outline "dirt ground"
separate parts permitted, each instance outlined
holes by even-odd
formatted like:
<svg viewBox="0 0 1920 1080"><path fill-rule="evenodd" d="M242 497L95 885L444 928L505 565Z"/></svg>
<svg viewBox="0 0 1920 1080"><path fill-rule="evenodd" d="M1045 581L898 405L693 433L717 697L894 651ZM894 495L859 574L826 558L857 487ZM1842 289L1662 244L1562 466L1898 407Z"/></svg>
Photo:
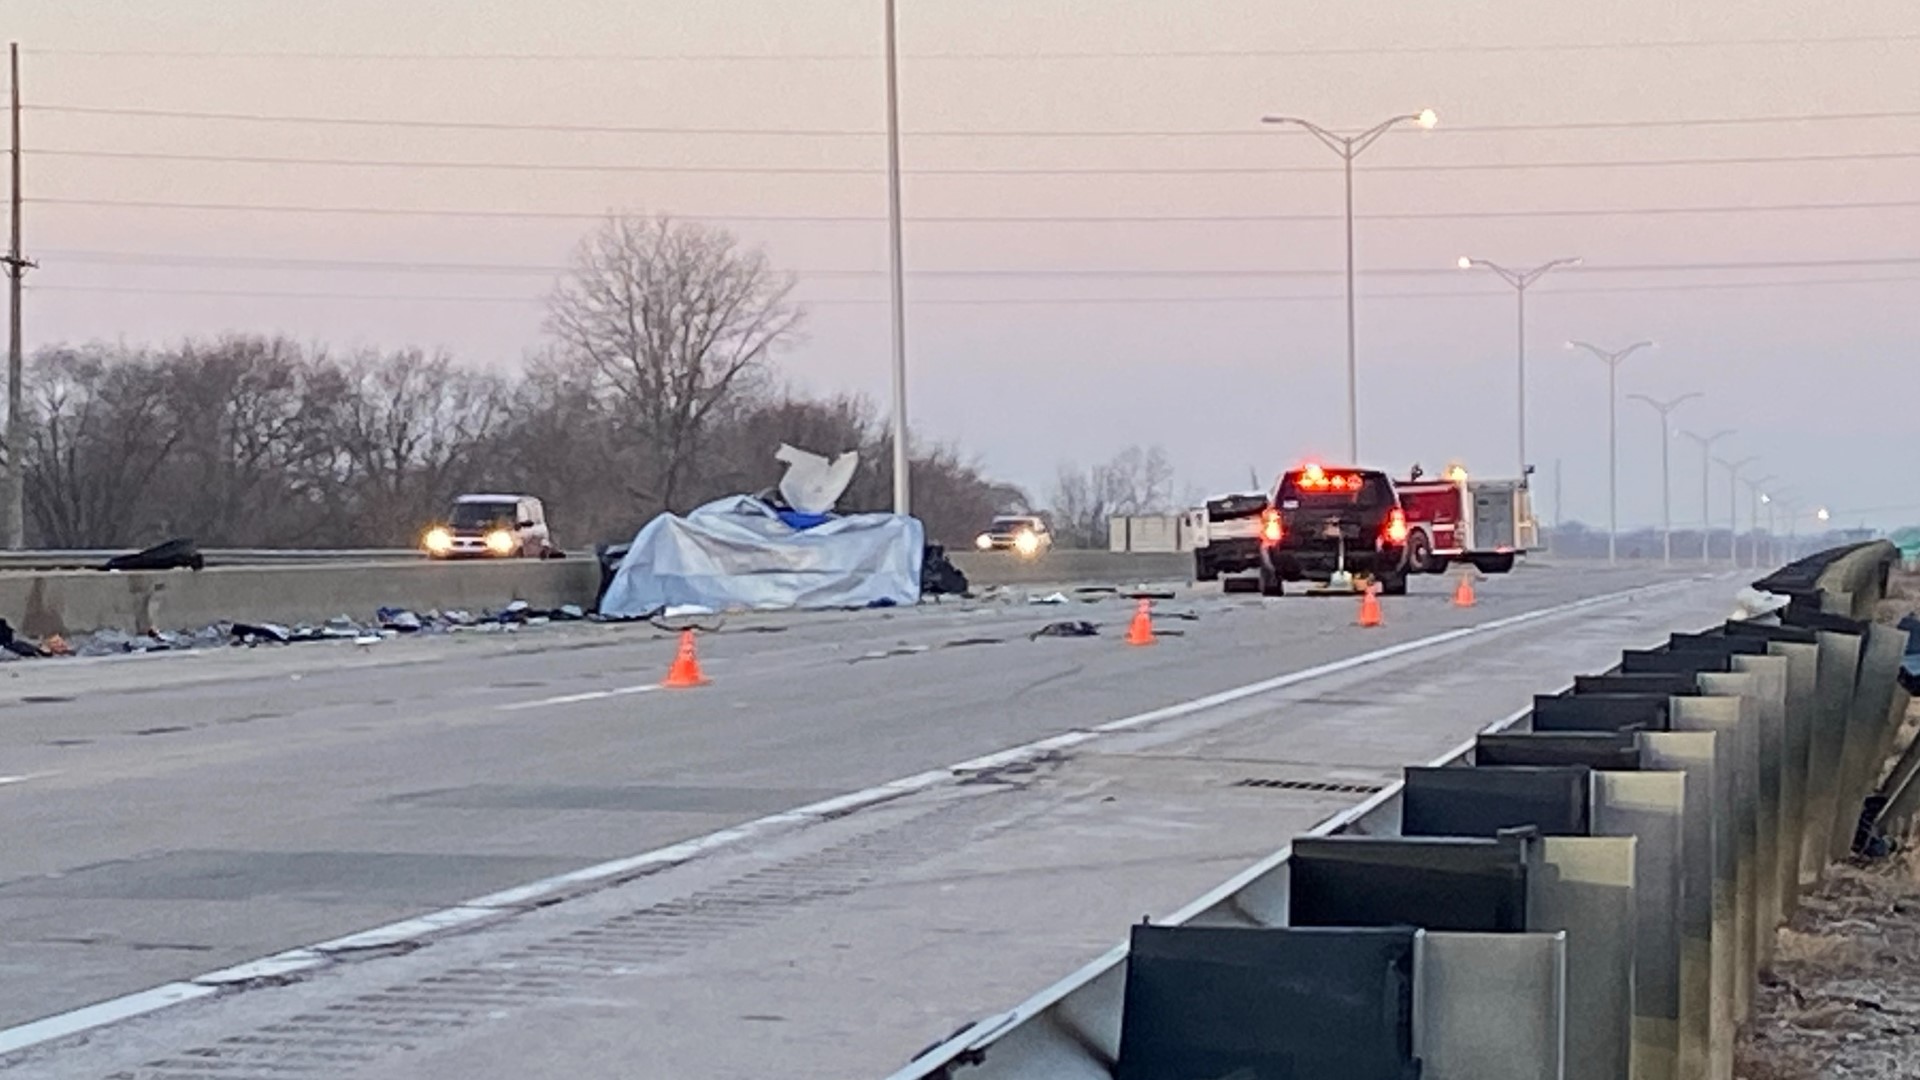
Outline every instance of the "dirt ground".
<svg viewBox="0 0 1920 1080"><path fill-rule="evenodd" d="M1920 1077L1920 852L1909 839L1906 851L1889 859L1832 868L1826 880L1780 932L1773 970L1763 973L1753 1022L1742 1032L1734 1071L1741 1080L1913 1080ZM1889 625L1920 606L1920 575L1897 573L1875 618ZM1920 725L1920 705L1908 708L1901 748Z"/></svg>

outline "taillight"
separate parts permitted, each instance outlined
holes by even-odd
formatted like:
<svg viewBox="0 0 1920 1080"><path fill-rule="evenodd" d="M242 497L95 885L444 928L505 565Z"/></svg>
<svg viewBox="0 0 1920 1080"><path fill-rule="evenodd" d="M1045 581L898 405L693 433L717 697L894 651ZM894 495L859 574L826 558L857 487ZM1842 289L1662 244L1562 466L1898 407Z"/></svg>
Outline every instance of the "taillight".
<svg viewBox="0 0 1920 1080"><path fill-rule="evenodd" d="M1284 531L1280 516L1277 510L1269 508L1262 513L1262 538L1266 544L1278 544L1284 536Z"/></svg>
<svg viewBox="0 0 1920 1080"><path fill-rule="evenodd" d="M1399 544L1405 543L1409 535L1407 522L1403 509L1396 508L1391 511L1384 530L1385 537L1390 543Z"/></svg>

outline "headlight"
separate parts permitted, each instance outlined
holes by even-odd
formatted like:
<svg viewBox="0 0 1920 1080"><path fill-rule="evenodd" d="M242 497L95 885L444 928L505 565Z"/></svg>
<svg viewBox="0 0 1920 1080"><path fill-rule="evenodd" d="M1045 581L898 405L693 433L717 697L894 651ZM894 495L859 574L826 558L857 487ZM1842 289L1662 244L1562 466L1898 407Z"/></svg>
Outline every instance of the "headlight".
<svg viewBox="0 0 1920 1080"><path fill-rule="evenodd" d="M1014 547L1021 555L1033 555L1038 551L1040 542L1038 536L1030 531L1022 531L1014 538Z"/></svg>
<svg viewBox="0 0 1920 1080"><path fill-rule="evenodd" d="M485 540L488 550L499 555L506 555L511 553L514 547L514 539L511 533L505 530L495 530L488 533Z"/></svg>
<svg viewBox="0 0 1920 1080"><path fill-rule="evenodd" d="M990 534L982 533L976 537L975 545L978 550L989 550L992 545L992 540Z"/></svg>
<svg viewBox="0 0 1920 1080"><path fill-rule="evenodd" d="M423 545L430 554L445 554L451 551L453 544L453 537L449 530L442 527L436 527L429 530L425 535Z"/></svg>

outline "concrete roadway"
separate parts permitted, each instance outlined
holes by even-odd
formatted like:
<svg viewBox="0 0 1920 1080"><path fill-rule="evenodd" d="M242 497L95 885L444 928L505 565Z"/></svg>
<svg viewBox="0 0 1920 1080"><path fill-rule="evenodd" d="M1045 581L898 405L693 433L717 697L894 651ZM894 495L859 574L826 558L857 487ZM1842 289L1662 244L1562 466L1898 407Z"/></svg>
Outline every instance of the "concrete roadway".
<svg viewBox="0 0 1920 1080"><path fill-rule="evenodd" d="M1223 596L1209 589L1160 604L1163 643L1150 650L1123 647L1124 600L1057 608L981 601L908 611L739 619L701 641L711 687L652 691L675 646L652 628L554 627L531 633L5 667L0 713L0 1029L411 916L1062 732L1082 729L1446 631L1649 583L1648 571L1532 568L1483 582L1479 607L1456 610L1438 578L1387 604L1385 628L1357 630L1352 600ZM292 986L196 1002L0 1062L29 1076L102 1076L151 1060L204 1061L196 1039L245 1043L317 1003L353 1001L409 977L443 988L508 952L546 973L515 989L477 991L490 1019L528 1009L539 1023L436 1027L449 1004L413 1001L419 1033L391 1042L415 1053L321 1057L325 1075L590 1076L641 1060L645 1076L881 1075L961 1022L1012 1003L1109 947L1140 914L1169 911L1359 795L1234 786L1241 779L1377 784L1628 647L1723 617L1736 582L1676 579L1667 591L1430 648L1216 707L1196 707L1083 750L765 837L399 957L338 964ZM1095 640L1026 638L1054 618L1094 618L1103 628ZM241 1063L126 1076L252 1075ZM297 1040L273 1051L277 1076L314 1048ZM605 944L610 961L575 948L551 956L554 940ZM334 1046L361 1046L350 1033L318 1029Z"/></svg>

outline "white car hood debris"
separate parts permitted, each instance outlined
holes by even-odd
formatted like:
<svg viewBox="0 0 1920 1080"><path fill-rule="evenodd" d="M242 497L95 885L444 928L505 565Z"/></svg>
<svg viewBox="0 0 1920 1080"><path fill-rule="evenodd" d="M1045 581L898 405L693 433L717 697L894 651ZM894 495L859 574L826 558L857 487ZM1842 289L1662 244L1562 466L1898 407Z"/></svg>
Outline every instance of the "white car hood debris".
<svg viewBox="0 0 1920 1080"><path fill-rule="evenodd" d="M913 605L919 601L924 542L923 524L909 515L865 514L834 517L804 529L792 529L767 503L743 495L708 503L683 517L662 514L640 529L601 601L600 613L607 618L647 618L673 607L696 606L714 611L747 610L836 609Z"/></svg>

